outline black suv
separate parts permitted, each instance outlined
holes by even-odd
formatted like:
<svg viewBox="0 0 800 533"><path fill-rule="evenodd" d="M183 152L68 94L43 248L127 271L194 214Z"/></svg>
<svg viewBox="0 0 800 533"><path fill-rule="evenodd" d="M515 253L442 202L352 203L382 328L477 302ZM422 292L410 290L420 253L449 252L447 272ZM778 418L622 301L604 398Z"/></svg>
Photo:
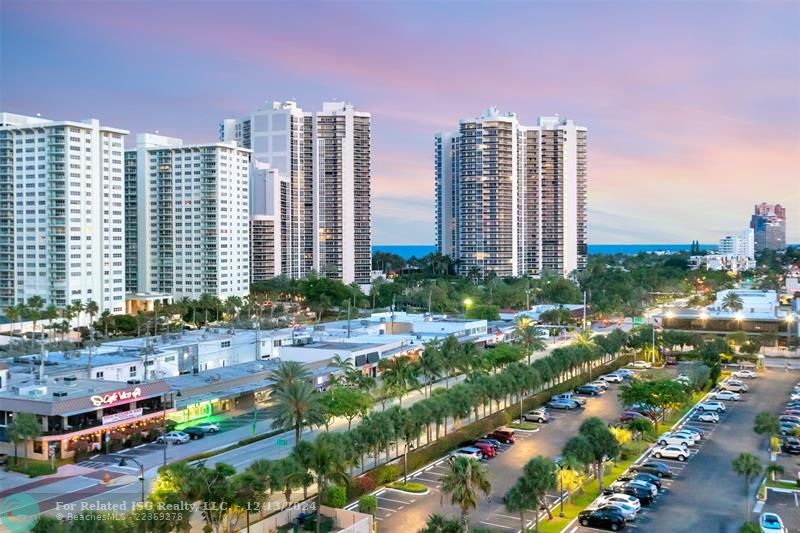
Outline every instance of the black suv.
<svg viewBox="0 0 800 533"><path fill-rule="evenodd" d="M654 485L660 489L662 485L661 478L655 475L649 473L643 472L630 472L618 478L619 481L627 481L638 480L650 483Z"/></svg>
<svg viewBox="0 0 800 533"><path fill-rule="evenodd" d="M584 527L601 527L610 529L614 532L625 528L625 520L619 510L614 507L605 507L599 509L582 511L578 517L579 523Z"/></svg>
<svg viewBox="0 0 800 533"><path fill-rule="evenodd" d="M205 436L205 432L203 429L196 427L185 427L182 431L190 436L191 439L194 440L200 439Z"/></svg>
<svg viewBox="0 0 800 533"><path fill-rule="evenodd" d="M642 472L654 475L660 478L664 477L669 478L673 476L673 473L667 465L661 462L655 461L645 461L647 462L637 465L633 465L629 468L635 472Z"/></svg>
<svg viewBox="0 0 800 533"><path fill-rule="evenodd" d="M800 454L800 440L796 437L788 436L783 439L781 445L781 450L786 453L793 454Z"/></svg>

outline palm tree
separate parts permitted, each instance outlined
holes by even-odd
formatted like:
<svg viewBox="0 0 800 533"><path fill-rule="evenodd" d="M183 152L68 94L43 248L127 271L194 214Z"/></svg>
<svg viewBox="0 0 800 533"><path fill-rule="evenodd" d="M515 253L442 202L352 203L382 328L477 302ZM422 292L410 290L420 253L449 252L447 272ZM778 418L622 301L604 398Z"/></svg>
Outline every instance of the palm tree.
<svg viewBox="0 0 800 533"><path fill-rule="evenodd" d="M283 492L287 504L291 503L291 496L294 489L310 485L310 481L306 479L311 475L291 455L271 464L270 479L270 489Z"/></svg>
<svg viewBox="0 0 800 533"><path fill-rule="evenodd" d="M762 471L761 465L755 456L746 452L742 452L737 458L732 461L732 466L735 473L745 478L746 519L749 520L750 514L750 506L749 489L751 479L759 475Z"/></svg>
<svg viewBox="0 0 800 533"><path fill-rule="evenodd" d="M6 316L11 322L12 325L11 336L13 340L14 329L13 326L17 320L21 320L23 315L22 311L20 307L22 304L18 305L12 305L6 308L5 312Z"/></svg>
<svg viewBox="0 0 800 533"><path fill-rule="evenodd" d="M53 324L53 320L57 319L59 316L59 311L56 306L51 304L44 311L42 315L42 319L48 320L48 324L47 329L55 331Z"/></svg>
<svg viewBox="0 0 800 533"><path fill-rule="evenodd" d="M293 381L274 391L275 403L272 409L273 413L272 428L277 429L293 427L295 431L295 442L300 442L302 429L307 426L319 426L325 423L322 407L319 400L319 395L307 381Z"/></svg>
<svg viewBox="0 0 800 533"><path fill-rule="evenodd" d="M729 291L723 299L722 305L723 309L731 311L740 311L743 307L743 301L740 295L735 292Z"/></svg>
<svg viewBox="0 0 800 533"><path fill-rule="evenodd" d="M442 499L449 494L451 504L460 506L462 527L464 532L468 532L468 511L477 507L478 503L479 491L489 497L491 490L491 485L486 467L476 460L465 457L456 457L450 463L449 470L444 476L441 483Z"/></svg>
<svg viewBox="0 0 800 533"><path fill-rule="evenodd" d="M200 297L197 302L197 306L204 310L204 324L208 325L208 313L209 309L213 308L215 304L215 298L211 295L207 293L203 293Z"/></svg>
<svg viewBox="0 0 800 533"><path fill-rule="evenodd" d="M756 414L753 431L759 435L766 436L768 440L767 453L768 451L768 459L770 456L772 438L780 433L780 421L777 415L766 411Z"/></svg>
<svg viewBox="0 0 800 533"><path fill-rule="evenodd" d="M529 366L531 363L532 352L544 350L546 346L540 336L541 330L529 322L523 319L518 322L517 326L516 333L525 351L525 352Z"/></svg>
<svg viewBox="0 0 800 533"><path fill-rule="evenodd" d="M98 320L102 326L104 330L104 336L108 338L108 331L109 327L113 322L113 318L109 310L104 310L99 319Z"/></svg>
<svg viewBox="0 0 800 533"><path fill-rule="evenodd" d="M333 377L337 378L336 381L342 380L348 383L348 376L352 375L351 373L355 371L355 367L353 361L349 358L344 358L338 354L334 354L329 363L329 366L340 371L340 375Z"/></svg>
<svg viewBox="0 0 800 533"><path fill-rule="evenodd" d="M276 369L269 374L268 379L274 381L273 390L277 391L282 389L293 383L300 382L308 383L311 379L311 375L307 369L300 363L295 361L282 361Z"/></svg>
<svg viewBox="0 0 800 533"><path fill-rule="evenodd" d="M339 441L330 434L322 434L311 443L307 442L298 442L291 455L297 463L301 465L314 476L317 485L316 506L317 512L316 533L320 532L321 517L320 512L322 495L329 483L349 484L350 479L346 472L346 465L342 455Z"/></svg>
<svg viewBox="0 0 800 533"><path fill-rule="evenodd" d="M21 412L15 415L13 422L7 427L9 439L14 443L15 465L18 463L17 454L17 447L20 442L25 443L25 460L26 466L28 457L27 450L27 441L32 440L41 435L42 429L35 415L29 413Z"/></svg>
<svg viewBox="0 0 800 533"><path fill-rule="evenodd" d="M86 302L85 307L85 311L89 314L90 320L90 326L94 327L93 326L94 322L94 317L99 313L99 307L97 303L90 299Z"/></svg>
<svg viewBox="0 0 800 533"><path fill-rule="evenodd" d="M440 376L442 371L442 364L441 355L437 343L434 339L425 343L423 350L416 362L417 367L420 374L425 377L425 386L426 398L430 396L434 379Z"/></svg>
<svg viewBox="0 0 800 533"><path fill-rule="evenodd" d="M424 528L419 530L418 533L461 533L462 527L458 520L434 513L428 516Z"/></svg>
<svg viewBox="0 0 800 533"><path fill-rule="evenodd" d="M27 304L27 318L33 322L33 336L35 339L36 326L38 321L41 317L41 309L44 304L44 300L39 296L33 296L28 299Z"/></svg>
<svg viewBox="0 0 800 533"><path fill-rule="evenodd" d="M459 348L458 341L453 335L449 335L442 343L440 347L441 361L441 366L445 376L445 384L446 388L449 388L449 379L454 373L458 367L458 352Z"/></svg>
<svg viewBox="0 0 800 533"><path fill-rule="evenodd" d="M383 382L395 391L399 400L399 406L402 407L402 398L411 390L417 388L419 384L417 378L417 367L412 362L410 356L398 356L380 360L379 365Z"/></svg>

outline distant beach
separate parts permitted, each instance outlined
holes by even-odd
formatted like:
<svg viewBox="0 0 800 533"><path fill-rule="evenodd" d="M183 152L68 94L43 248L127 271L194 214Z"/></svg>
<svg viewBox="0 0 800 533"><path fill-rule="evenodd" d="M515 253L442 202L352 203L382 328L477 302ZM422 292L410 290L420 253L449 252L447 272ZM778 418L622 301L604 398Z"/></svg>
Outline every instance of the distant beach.
<svg viewBox="0 0 800 533"><path fill-rule="evenodd" d="M679 251L684 250L688 251L691 246L689 242L685 244L589 244L588 247L589 254L618 254L633 255L643 252L668 251ZM435 246L431 245L375 245L372 252L379 252L392 253L407 259L414 257L420 258L435 251ZM700 244L701 250L716 250L719 246L711 244Z"/></svg>

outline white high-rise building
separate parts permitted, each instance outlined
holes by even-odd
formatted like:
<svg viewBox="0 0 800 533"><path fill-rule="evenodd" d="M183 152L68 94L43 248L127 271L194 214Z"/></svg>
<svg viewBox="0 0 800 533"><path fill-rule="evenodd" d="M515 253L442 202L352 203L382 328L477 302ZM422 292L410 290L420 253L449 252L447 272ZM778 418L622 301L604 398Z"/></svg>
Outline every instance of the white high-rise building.
<svg viewBox="0 0 800 533"><path fill-rule="evenodd" d="M748 228L735 235L730 235L723 237L720 241L718 254L722 255L737 256L751 259L755 259L755 246L754 229Z"/></svg>
<svg viewBox="0 0 800 533"><path fill-rule="evenodd" d="M299 279L315 269L320 275L351 283L368 284L370 280L371 260L371 118L369 113L356 111L352 105L341 102L325 102L321 112L306 113L292 101L271 103L240 120L225 119L220 126L221 140L235 140L252 149L254 161L267 163L288 182L288 202L285 215L289 221L274 222L274 227L281 227L281 261L276 273Z"/></svg>
<svg viewBox="0 0 800 533"><path fill-rule="evenodd" d="M172 294L176 298L198 298L205 293L221 298L246 295L249 291L249 178L250 150L241 148L235 143L222 143L186 145L179 139L150 134L139 134L136 148L125 151L126 209L126 236L128 243L126 266L126 285L129 292Z"/></svg>
<svg viewBox="0 0 800 533"><path fill-rule="evenodd" d="M96 302L101 312L122 313L125 309L124 264L125 260L123 152L126 130L101 126L98 120L92 119L81 122L58 121L0 112L0 308L27 301L34 296L42 297L45 306L52 305L61 308L74 303Z"/></svg>
<svg viewBox="0 0 800 533"><path fill-rule="evenodd" d="M575 125L573 121L554 117L541 117L537 126L522 126L514 113L502 114L492 107L475 119L462 120L457 134L436 134L435 139L436 227L438 251L457 260L462 275L477 271L481 276L493 272L499 276L537 275L546 272L566 275L585 267L587 255L586 213L587 175L586 128Z"/></svg>
<svg viewBox="0 0 800 533"><path fill-rule="evenodd" d="M288 250L289 231L287 227L289 222L289 199L290 187L289 180L270 165L259 161L251 161L250 210L250 282L269 280L280 274L284 251Z"/></svg>

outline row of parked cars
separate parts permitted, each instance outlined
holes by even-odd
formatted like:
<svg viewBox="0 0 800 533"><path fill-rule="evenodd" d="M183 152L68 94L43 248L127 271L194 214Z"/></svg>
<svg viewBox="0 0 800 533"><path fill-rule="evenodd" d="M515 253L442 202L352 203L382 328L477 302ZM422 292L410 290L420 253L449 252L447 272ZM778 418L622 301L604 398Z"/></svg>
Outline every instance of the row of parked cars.
<svg viewBox="0 0 800 533"><path fill-rule="evenodd" d="M194 426L187 427L181 430L170 431L158 437L156 442L160 444L174 444L172 445L184 444L192 440L196 440L202 438L207 434L212 434L220 431L220 426L215 423L207 422L209 423L201 423Z"/></svg>
<svg viewBox="0 0 800 533"><path fill-rule="evenodd" d="M494 457L505 447L511 446L516 442L514 429L502 427L497 429L491 433L487 434L486 437L472 440L462 443L461 446L450 454L449 459L451 460L457 457L466 457L478 460L487 459Z"/></svg>
<svg viewBox="0 0 800 533"><path fill-rule="evenodd" d="M595 380L578 387L574 392L570 392L554 395L546 405L547 408L559 410L574 410L585 406L587 400L581 396L594 397L602 395L608 388L610 384L616 383L620 383L634 375L633 371L629 369L621 369L611 373L601 376Z"/></svg>
<svg viewBox="0 0 800 533"><path fill-rule="evenodd" d="M578 521L583 527L600 527L616 531L625 528L628 522L635 520L642 507L650 504L657 498L663 479L673 477L674 473L661 459L667 459L685 462L690 456L690 450L707 436L702 428L691 425L684 425L679 429L660 435L647 460L642 463L633 465L596 500L593 506L579 514ZM719 414L725 412L727 408L723 401L732 401L734 399L724 394L717 396L712 394L710 399L697 406L693 420L711 423L719 423ZM620 417L620 422L625 423L638 418L653 419L661 415L658 409L643 405L633 405L627 407ZM756 377L742 373L721 385L717 392L746 392L749 388L737 378L750 379Z"/></svg>

